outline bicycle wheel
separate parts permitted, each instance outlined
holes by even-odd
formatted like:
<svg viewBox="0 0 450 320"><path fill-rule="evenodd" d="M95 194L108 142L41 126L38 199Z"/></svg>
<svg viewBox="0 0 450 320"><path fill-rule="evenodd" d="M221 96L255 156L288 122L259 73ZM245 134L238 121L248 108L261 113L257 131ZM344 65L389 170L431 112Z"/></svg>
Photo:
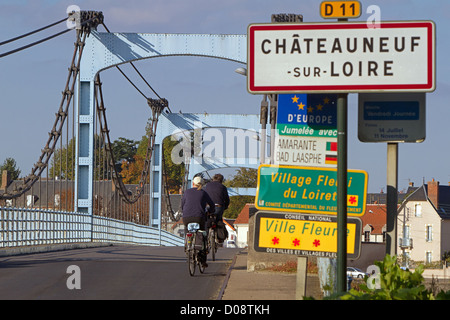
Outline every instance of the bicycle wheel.
<svg viewBox="0 0 450 320"><path fill-rule="evenodd" d="M188 260L189 274L192 276L194 276L195 272L196 262L196 256L194 247L195 239L195 235L188 246Z"/></svg>
<svg viewBox="0 0 450 320"><path fill-rule="evenodd" d="M202 273L203 273L205 269L205 268L202 262L200 261L198 253L200 252L198 250L194 250L196 251L196 259L197 257L196 261L197 259L198 268L201 274Z"/></svg>
<svg viewBox="0 0 450 320"><path fill-rule="evenodd" d="M208 236L208 242L209 252L210 252L212 257L212 261L215 261L216 246L215 235L215 230L212 228L210 228Z"/></svg>

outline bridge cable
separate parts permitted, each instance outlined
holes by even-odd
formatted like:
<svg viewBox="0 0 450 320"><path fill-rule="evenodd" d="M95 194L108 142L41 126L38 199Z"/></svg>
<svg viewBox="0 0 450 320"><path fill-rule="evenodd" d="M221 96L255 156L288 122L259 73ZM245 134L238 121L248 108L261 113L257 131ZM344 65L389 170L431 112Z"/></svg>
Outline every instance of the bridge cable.
<svg viewBox="0 0 450 320"><path fill-rule="evenodd" d="M140 197L142 195L144 186L148 178L150 167L150 160L153 153L154 146L155 144L156 128L159 116L164 107L159 100L149 99L147 100L152 110L152 124L149 130L148 137L149 137L146 156L137 191L130 194L123 183L122 178L119 173L115 169L115 162L112 150L112 144L109 135L110 131L107 124L106 117L105 108L100 77L98 74L95 82L96 88L95 95L95 99L97 107L97 113L103 140L106 142L106 150L110 156L110 164L114 172L113 181L121 196L124 201L130 204L135 203Z"/></svg>
<svg viewBox="0 0 450 320"><path fill-rule="evenodd" d="M0 58L16 53L44 42L52 39L56 37L71 31L71 29L67 29L51 36L45 38L32 43L13 50L7 52L2 54L0 54Z"/></svg>
<svg viewBox="0 0 450 320"><path fill-rule="evenodd" d="M154 89L145 78L139 71L133 62L129 62L129 63L134 69L140 77L147 85L154 94L162 101L164 101L164 100ZM121 69L119 66L116 66L116 67L133 86L137 89L139 93L145 97L147 99L148 99L142 92L142 91L138 89L136 85L129 79ZM104 22L102 24L105 29L108 33L111 33L109 29L107 27ZM169 111L171 113L168 103L167 102L166 107Z"/></svg>
<svg viewBox="0 0 450 320"><path fill-rule="evenodd" d="M15 188L11 191L7 190L2 194L0 194L0 199L12 199L20 196L29 190L39 178L44 170L48 167L48 164L55 150L59 137L61 136L64 123L68 115L68 111L74 92L77 78L80 68L81 58L85 44L85 40L89 33L91 28L102 22L103 16L101 12L87 11L82 11L82 27L76 30L77 41L74 43L75 47L65 87L62 93L62 97L53 127L49 133L49 137L45 146L37 163L35 163L29 175L23 178L23 183Z"/></svg>
<svg viewBox="0 0 450 320"><path fill-rule="evenodd" d="M115 66L119 71L129 82L147 101L153 113L152 117L152 121L148 135L148 141L147 152L141 177L138 189L130 198L128 191L122 181L120 175L116 172L114 164L111 142L109 136L109 130L107 127L104 104L101 91L101 83L99 79L96 82L100 90L98 95L100 99L98 111L99 122L102 118L104 122L100 124L102 134L104 132L103 138L108 146L107 151L109 152L110 156L111 165L115 174L114 175L113 181L121 196L124 201L130 204L136 202L141 195L143 190L143 187L148 176L148 173L150 162L153 152L155 142L156 130L159 116L165 107L167 108L170 114L172 112L166 99L161 98L160 96L149 83L137 68L133 62L129 62L139 76L159 99L160 100L149 99L132 81L119 66ZM178 221L180 217L174 213L171 202L168 189L168 178L165 172L166 170L164 158L164 152L162 156L164 189L166 206L173 220ZM109 34L110 32L106 25L101 23ZM161 102L163 106L159 105Z"/></svg>
<svg viewBox="0 0 450 320"><path fill-rule="evenodd" d="M52 39L64 34L68 32L73 30L74 29L67 28L67 29L47 37L29 44L10 51L0 54L0 58L2 58L21 51L29 48ZM103 20L103 16L99 17L100 16L94 16L89 19L82 22L81 24L81 28L86 32L89 34L91 26L91 23L95 23L99 21L99 19ZM15 39L10 39L3 43L7 43L12 41ZM17 38L21 39L20 38L26 36L24 35ZM38 32L34 31L30 34ZM49 27L48 25L47 27L43 27L45 28ZM88 12L88 14L90 13L92 12ZM64 21L66 20L68 19L64 19ZM2 42L0 45L3 44Z"/></svg>
<svg viewBox="0 0 450 320"><path fill-rule="evenodd" d="M6 40L2 42L0 42L0 46L7 44L26 37L41 31L45 30L58 24L62 22L67 21L67 17L65 18L60 20L44 27L37 29L27 33L20 36L15 37L8 40Z"/></svg>

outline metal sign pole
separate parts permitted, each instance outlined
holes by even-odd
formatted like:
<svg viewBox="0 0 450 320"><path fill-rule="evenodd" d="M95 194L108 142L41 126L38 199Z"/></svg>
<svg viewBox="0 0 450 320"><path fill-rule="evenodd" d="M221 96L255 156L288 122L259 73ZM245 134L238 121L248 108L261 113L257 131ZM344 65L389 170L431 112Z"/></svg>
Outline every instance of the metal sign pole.
<svg viewBox="0 0 450 320"><path fill-rule="evenodd" d="M386 239L386 254L394 255L396 254L397 240L397 211L398 193L397 189L398 177L398 143L387 143L387 198L386 203L387 217L386 228L387 226Z"/></svg>
<svg viewBox="0 0 450 320"><path fill-rule="evenodd" d="M338 141L337 146L338 150L337 155L338 159L337 164L337 178L338 182L337 191L337 273L337 292L345 292L347 288L346 282L347 254L347 134L348 130L347 126L348 100L348 93L338 94L337 105L337 127Z"/></svg>
<svg viewBox="0 0 450 320"><path fill-rule="evenodd" d="M347 291L347 277L346 273L347 265L347 168L348 170L347 156L348 144L347 146L348 120L348 93L338 94L337 105L337 117L338 151L337 178L338 182L337 193L337 259L337 292L343 292ZM337 21L347 22L349 19L342 18Z"/></svg>

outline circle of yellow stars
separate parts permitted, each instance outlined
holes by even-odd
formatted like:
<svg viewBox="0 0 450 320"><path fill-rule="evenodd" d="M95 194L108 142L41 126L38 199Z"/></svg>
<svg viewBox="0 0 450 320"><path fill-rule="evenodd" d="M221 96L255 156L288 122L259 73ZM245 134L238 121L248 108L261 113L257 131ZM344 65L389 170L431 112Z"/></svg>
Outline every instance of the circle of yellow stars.
<svg viewBox="0 0 450 320"><path fill-rule="evenodd" d="M292 103L296 103L298 107L298 110L304 110L304 108L306 105L302 103L303 102L298 103L299 97L298 98L295 94L294 97L290 98L292 99ZM319 104L315 106L316 107L318 111L321 111L323 109L324 105L326 105L330 103L330 99L327 97L326 96L323 100L323 104ZM308 106L307 108L307 112L310 113L311 113L314 111L314 107L313 106Z"/></svg>

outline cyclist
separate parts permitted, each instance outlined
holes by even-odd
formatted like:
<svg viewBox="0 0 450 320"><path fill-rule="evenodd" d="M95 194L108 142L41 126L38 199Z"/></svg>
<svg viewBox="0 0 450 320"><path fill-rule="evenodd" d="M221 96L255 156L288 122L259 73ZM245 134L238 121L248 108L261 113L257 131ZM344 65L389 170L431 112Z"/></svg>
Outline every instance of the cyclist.
<svg viewBox="0 0 450 320"><path fill-rule="evenodd" d="M183 217L183 223L185 227L185 233L187 233L187 225L192 222L197 222L200 226L200 230L205 230L206 216L206 211L213 213L215 208L215 203L211 199L207 193L202 189L204 182L201 177L198 176L193 178L193 188L187 189L183 195L181 205ZM206 258L206 252L202 252L202 262L205 268L207 267ZM206 240L205 238L204 243L205 245ZM203 246L206 248L206 245Z"/></svg>
<svg viewBox="0 0 450 320"><path fill-rule="evenodd" d="M207 183L204 189L209 195L215 204L215 215L216 223L222 220L224 211L227 209L230 203L230 200L227 188L222 184L224 178L222 174L219 173L214 175L211 182ZM209 230L210 225L213 221L207 221L207 230ZM222 240L218 241L222 243Z"/></svg>
<svg viewBox="0 0 450 320"><path fill-rule="evenodd" d="M215 214L217 218L217 221L221 221L223 216L224 211L227 209L230 203L230 200L227 188L222 184L224 179L223 175L219 173L214 175L211 182L207 183L204 189L208 194L215 204Z"/></svg>

